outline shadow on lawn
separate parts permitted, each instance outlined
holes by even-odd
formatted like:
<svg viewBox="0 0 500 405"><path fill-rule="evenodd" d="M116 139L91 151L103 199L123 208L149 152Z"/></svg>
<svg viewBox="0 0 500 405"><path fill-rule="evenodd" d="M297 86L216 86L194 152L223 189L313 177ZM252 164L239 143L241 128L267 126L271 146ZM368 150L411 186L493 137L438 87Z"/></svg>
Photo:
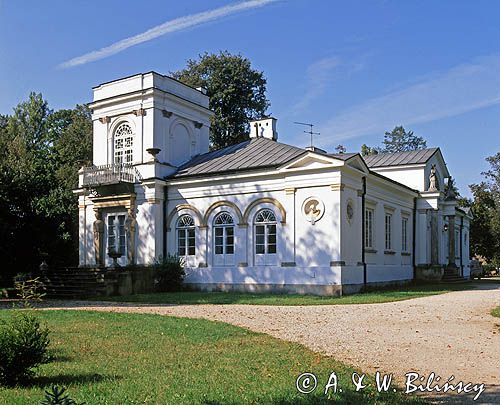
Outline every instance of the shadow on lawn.
<svg viewBox="0 0 500 405"><path fill-rule="evenodd" d="M35 376L28 381L22 386L29 387L37 387L41 388L50 387L53 385L60 385L64 386L97 383L104 381L109 381L121 379L121 376L112 376L93 373L82 373L78 374L61 374L50 376Z"/></svg>
<svg viewBox="0 0 500 405"><path fill-rule="evenodd" d="M358 405L379 403L392 404L424 404L429 403L424 398L416 396L406 396L403 394L384 393L378 394L371 392L360 392L349 391L341 393L339 392L333 397L329 398L320 394L304 394L297 398L276 398L268 402L266 399L265 403L275 405L301 405L330 404L334 403L345 404L354 404ZM203 402L203 405L239 405L239 402L232 402L212 400Z"/></svg>

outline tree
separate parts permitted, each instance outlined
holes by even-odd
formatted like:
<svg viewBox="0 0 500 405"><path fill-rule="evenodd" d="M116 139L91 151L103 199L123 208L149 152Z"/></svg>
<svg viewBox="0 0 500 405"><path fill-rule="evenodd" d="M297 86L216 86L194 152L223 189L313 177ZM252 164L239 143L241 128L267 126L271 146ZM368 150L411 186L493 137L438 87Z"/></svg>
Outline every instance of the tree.
<svg viewBox="0 0 500 405"><path fill-rule="evenodd" d="M363 144L361 148L361 155L364 156L375 155L379 153L379 148L375 147L371 147L365 144Z"/></svg>
<svg viewBox="0 0 500 405"><path fill-rule="evenodd" d="M483 181L478 184L473 184L469 186L473 195L473 200L471 204L471 211L473 218L471 223L470 238L471 249L474 254L479 255L495 265L500 267L500 151L494 155L486 158L490 166L490 170L481 173L486 177Z"/></svg>
<svg viewBox="0 0 500 405"><path fill-rule="evenodd" d="M338 154L342 154L347 152L347 151L346 147L340 144L335 148L335 149Z"/></svg>
<svg viewBox="0 0 500 405"><path fill-rule="evenodd" d="M383 146L381 147L371 147L365 144L362 145L361 150L362 156L366 156L381 153L390 153L410 151L424 149L427 147L426 141L421 137L415 135L411 130L407 132L403 126L396 126L391 132L386 131L384 135Z"/></svg>
<svg viewBox="0 0 500 405"><path fill-rule="evenodd" d="M210 99L209 107L216 113L211 120L211 149L218 149L244 141L249 138L249 120L263 117L270 104L266 96L266 80L263 73L252 68L250 60L239 55L233 55L226 51L215 54L207 54L200 55L198 60L188 59L186 68L171 73L173 77L190 86L205 88Z"/></svg>
<svg viewBox="0 0 500 405"><path fill-rule="evenodd" d="M92 145L92 125L88 108L79 105L73 110L52 111L41 94L31 93L28 99L17 106L12 115L0 119L0 253L5 269L0 276L4 278L3 282L9 282L12 275L18 272L31 272L40 264L42 253L49 255L49 263L56 265L63 264L72 264L76 263L77 241L77 200L72 191L77 185L78 160L91 159Z"/></svg>
<svg viewBox="0 0 500 405"><path fill-rule="evenodd" d="M409 151L424 149L427 147L426 142L423 138L415 135L411 130L407 132L403 126L397 126L390 132L385 132L383 143L383 152L387 153L391 153Z"/></svg>

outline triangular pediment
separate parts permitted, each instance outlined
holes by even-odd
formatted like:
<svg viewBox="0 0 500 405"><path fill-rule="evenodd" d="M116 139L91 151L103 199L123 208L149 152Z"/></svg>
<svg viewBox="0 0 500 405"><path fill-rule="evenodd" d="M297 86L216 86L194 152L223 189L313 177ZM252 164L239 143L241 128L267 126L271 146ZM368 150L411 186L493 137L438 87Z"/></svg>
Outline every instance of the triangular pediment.
<svg viewBox="0 0 500 405"><path fill-rule="evenodd" d="M344 165L344 161L324 155L321 155L317 153L309 153L292 160L294 161L289 162L281 167L280 170L285 171L316 169L338 167Z"/></svg>
<svg viewBox="0 0 500 405"><path fill-rule="evenodd" d="M369 169L367 166L365 162L360 155L356 155L346 161L347 165L352 167L365 173L369 173Z"/></svg>

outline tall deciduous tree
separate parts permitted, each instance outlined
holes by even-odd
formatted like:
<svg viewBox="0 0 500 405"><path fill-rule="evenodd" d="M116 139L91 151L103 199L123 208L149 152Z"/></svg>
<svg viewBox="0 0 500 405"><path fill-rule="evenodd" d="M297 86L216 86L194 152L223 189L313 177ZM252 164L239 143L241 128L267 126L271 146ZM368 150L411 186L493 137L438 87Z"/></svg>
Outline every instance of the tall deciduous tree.
<svg viewBox="0 0 500 405"><path fill-rule="evenodd" d="M473 218L471 225L471 233L470 240L472 252L483 257L497 266L500 266L500 151L486 159L490 165L490 169L482 173L485 177L484 181L470 186L473 196L473 200L471 204L471 211Z"/></svg>
<svg viewBox="0 0 500 405"><path fill-rule="evenodd" d="M0 254L4 269L0 276L7 282L13 273L33 270L40 262L40 253L49 254L49 259L52 264L76 264L77 218L77 201L71 190L77 186L77 161L91 158L91 144L92 130L89 110L85 107L79 106L73 110L52 111L41 94L31 93L27 101L20 103L14 110L12 115L0 119Z"/></svg>
<svg viewBox="0 0 500 405"><path fill-rule="evenodd" d="M234 55L225 51L217 54L202 54L197 60L189 59L186 68L171 73L173 77L190 86L205 88L210 99L210 107L215 113L211 122L211 149L217 149L238 143L249 138L249 120L263 117L270 104L266 96L266 81L263 72L253 69L249 60L240 55Z"/></svg>

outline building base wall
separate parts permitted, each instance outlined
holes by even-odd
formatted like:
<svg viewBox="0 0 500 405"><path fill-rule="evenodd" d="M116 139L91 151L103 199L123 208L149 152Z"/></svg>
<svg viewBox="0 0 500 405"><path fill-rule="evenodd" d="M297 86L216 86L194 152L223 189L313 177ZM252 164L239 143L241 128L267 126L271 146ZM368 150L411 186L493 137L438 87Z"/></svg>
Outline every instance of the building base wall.
<svg viewBox="0 0 500 405"><path fill-rule="evenodd" d="M441 280L444 274L444 270L443 266L439 265L418 265L416 268L416 279L419 280L433 281L437 281Z"/></svg>
<svg viewBox="0 0 500 405"><path fill-rule="evenodd" d="M322 285L300 284L249 284L217 283L185 283L187 288L199 291L212 292L232 292L251 293L290 294L314 295L323 296L342 296L342 285Z"/></svg>

